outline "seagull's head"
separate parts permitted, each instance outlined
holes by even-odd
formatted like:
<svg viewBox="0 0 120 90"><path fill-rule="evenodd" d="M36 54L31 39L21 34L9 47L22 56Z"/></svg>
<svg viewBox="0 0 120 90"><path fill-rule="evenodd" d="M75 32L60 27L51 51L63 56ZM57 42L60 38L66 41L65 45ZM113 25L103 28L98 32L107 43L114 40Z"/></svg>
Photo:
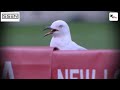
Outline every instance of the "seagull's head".
<svg viewBox="0 0 120 90"><path fill-rule="evenodd" d="M52 26L49 26L43 30L51 30L49 32L44 35L46 36L52 34L54 36L61 36L65 35L70 34L69 26L68 25L65 21L61 20L56 20L58 21L54 21L51 25Z"/></svg>

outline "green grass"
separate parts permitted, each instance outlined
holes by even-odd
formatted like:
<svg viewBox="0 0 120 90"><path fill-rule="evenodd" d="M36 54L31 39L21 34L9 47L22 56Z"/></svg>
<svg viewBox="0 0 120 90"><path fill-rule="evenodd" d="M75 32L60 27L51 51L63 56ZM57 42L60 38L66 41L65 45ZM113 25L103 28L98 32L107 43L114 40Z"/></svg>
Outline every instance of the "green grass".
<svg viewBox="0 0 120 90"><path fill-rule="evenodd" d="M73 41L74 41L78 44L89 49L115 49L116 47L116 35L115 37L116 30L111 23L80 23L72 23L74 22L70 23L69 24L71 30L71 34ZM42 31L45 26L48 26L46 25L32 25L30 26L17 26L11 27L13 26L9 26L4 30L5 31L0 31L0 33L3 32L2 33L4 37L0 44L2 46L49 46L50 40L51 40L51 36L45 37L42 36L46 33L46 31L44 32Z"/></svg>

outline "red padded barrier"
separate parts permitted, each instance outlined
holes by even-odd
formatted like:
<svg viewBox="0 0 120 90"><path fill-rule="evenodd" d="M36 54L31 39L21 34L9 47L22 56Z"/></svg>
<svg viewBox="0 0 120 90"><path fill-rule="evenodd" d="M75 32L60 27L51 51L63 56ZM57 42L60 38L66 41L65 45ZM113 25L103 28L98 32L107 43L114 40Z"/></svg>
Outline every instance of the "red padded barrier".
<svg viewBox="0 0 120 90"><path fill-rule="evenodd" d="M1 47L0 50L0 77L2 77L2 79L8 78L9 79L113 79L117 77L118 71L120 71L120 51L112 50L97 50L77 51L67 51L53 50L53 48L47 47Z"/></svg>
<svg viewBox="0 0 120 90"><path fill-rule="evenodd" d="M119 51L105 50L90 50L86 51L55 51L53 52L52 63L52 79L113 79L117 77L117 73L120 68L119 69L120 65L120 53Z"/></svg>
<svg viewBox="0 0 120 90"><path fill-rule="evenodd" d="M51 58L53 50L53 48L45 47L4 47L6 48L2 47L4 48L0 48L1 61L2 65L2 75L1 73L2 78L7 78L7 77L11 79L50 79L51 77Z"/></svg>

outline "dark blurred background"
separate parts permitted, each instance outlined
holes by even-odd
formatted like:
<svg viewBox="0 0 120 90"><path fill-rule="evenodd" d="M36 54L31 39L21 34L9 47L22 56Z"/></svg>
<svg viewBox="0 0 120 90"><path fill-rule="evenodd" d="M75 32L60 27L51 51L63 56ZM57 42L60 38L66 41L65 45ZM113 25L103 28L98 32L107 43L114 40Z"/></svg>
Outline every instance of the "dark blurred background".
<svg viewBox="0 0 120 90"><path fill-rule="evenodd" d="M21 18L20 22L2 23L0 23L1 30L0 31L0 37L1 35L0 42L0 46L49 46L50 40L51 40L51 36L45 37L43 37L46 32L41 31L45 28L45 27L50 25L53 21L58 20L63 20L67 22L70 28L71 32L72 39L78 44L88 49L119 49L119 35L118 22L110 22L109 19L109 11L20 11L21 17Z"/></svg>

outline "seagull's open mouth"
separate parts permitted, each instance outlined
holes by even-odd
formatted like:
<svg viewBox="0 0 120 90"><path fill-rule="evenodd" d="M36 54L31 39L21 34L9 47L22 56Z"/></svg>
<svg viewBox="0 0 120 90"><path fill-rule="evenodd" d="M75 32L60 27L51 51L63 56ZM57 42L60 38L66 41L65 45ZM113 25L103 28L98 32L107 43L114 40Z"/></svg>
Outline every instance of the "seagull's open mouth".
<svg viewBox="0 0 120 90"><path fill-rule="evenodd" d="M54 33L54 32L59 31L57 29L53 29L53 28L48 27L43 30L51 30L49 32L44 35L44 37Z"/></svg>

